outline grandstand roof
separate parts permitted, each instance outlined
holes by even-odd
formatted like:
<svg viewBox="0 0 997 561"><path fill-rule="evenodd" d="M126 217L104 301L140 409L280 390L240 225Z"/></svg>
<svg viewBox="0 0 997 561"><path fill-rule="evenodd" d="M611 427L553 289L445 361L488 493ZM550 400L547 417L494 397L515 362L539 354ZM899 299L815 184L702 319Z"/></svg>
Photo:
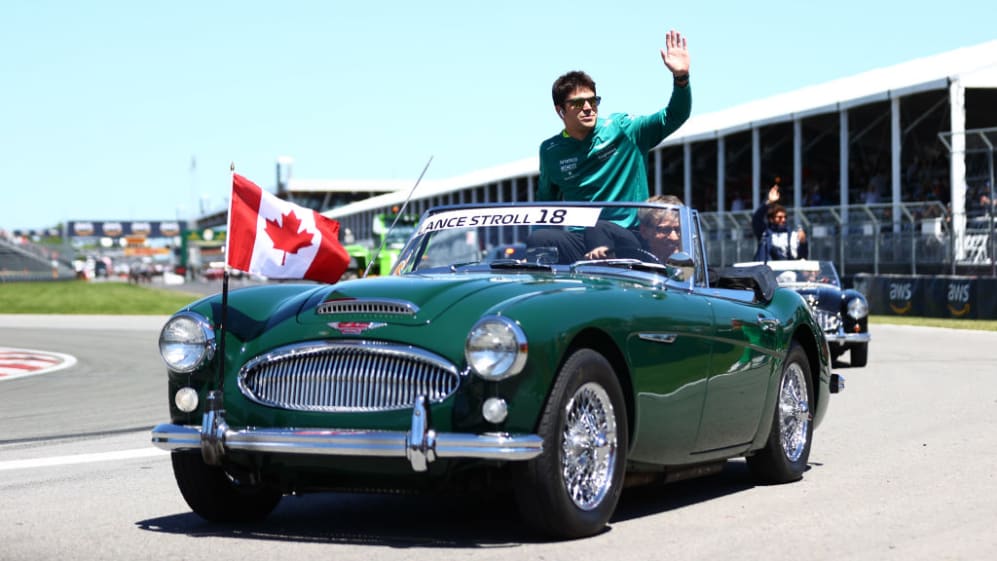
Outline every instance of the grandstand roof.
<svg viewBox="0 0 997 561"><path fill-rule="evenodd" d="M947 88L951 80L958 80L967 88L997 88L997 40L912 60L735 106L716 112L693 116L677 131L663 142L663 147L711 139L761 126L827 113L920 92ZM538 156L532 157L447 179L426 181L420 184L416 199L452 191L465 187L536 174L539 168ZM381 207L403 200L413 185L402 182L382 182L399 184L397 191L354 203L326 213L331 216L345 215ZM346 182L353 186L353 190L362 190L356 182ZM329 185L341 182L327 181Z"/></svg>
<svg viewBox="0 0 997 561"><path fill-rule="evenodd" d="M826 113L923 91L947 88L951 80L959 79L966 88L997 88L997 40L988 42L865 72L740 105L716 112L690 118L676 133L662 144L670 145L724 135L758 126Z"/></svg>

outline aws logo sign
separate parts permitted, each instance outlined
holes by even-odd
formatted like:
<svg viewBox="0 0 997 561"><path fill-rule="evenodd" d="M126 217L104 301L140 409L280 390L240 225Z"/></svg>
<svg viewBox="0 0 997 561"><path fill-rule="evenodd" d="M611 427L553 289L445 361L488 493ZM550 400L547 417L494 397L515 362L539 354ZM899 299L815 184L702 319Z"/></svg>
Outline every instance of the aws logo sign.
<svg viewBox="0 0 997 561"><path fill-rule="evenodd" d="M968 314L971 309L969 302L970 298L970 282L953 282L948 285L947 296L947 307L949 312L955 317L962 317Z"/></svg>
<svg viewBox="0 0 997 561"><path fill-rule="evenodd" d="M904 315L910 312L912 308L912 303L913 287L911 282L891 282L889 285L889 307L896 315Z"/></svg>

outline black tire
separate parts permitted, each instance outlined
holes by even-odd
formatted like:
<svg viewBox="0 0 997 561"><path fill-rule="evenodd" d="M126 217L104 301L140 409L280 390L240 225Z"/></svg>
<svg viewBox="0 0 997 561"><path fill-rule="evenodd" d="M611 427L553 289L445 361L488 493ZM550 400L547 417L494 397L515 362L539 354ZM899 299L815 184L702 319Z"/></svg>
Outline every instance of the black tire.
<svg viewBox="0 0 997 561"><path fill-rule="evenodd" d="M516 498L522 516L529 526L544 536L559 539L571 539L592 535L603 530L614 512L622 490L628 444L627 412L622 391L615 372L606 358L597 352L589 349L580 349L571 354L560 370L537 429L544 442L544 451L540 456L528 462L516 464L517 475Z"/></svg>
<svg viewBox="0 0 997 561"><path fill-rule="evenodd" d="M773 421L766 445L761 451L746 459L755 479L762 483L785 483L799 480L806 469L812 442L813 432L812 406L814 402L814 391L809 363L805 352L798 344L793 343L788 354L780 376Z"/></svg>
<svg viewBox="0 0 997 561"><path fill-rule="evenodd" d="M281 491L266 485L243 485L232 479L222 468L205 464L199 452L173 452L171 455L176 481L183 497L192 510L201 517L212 522L252 522L264 519L276 507L282 496Z"/></svg>
<svg viewBox="0 0 997 561"><path fill-rule="evenodd" d="M864 367L867 365L868 357L868 343L863 343L861 344L857 344L850 347L850 366L855 367Z"/></svg>

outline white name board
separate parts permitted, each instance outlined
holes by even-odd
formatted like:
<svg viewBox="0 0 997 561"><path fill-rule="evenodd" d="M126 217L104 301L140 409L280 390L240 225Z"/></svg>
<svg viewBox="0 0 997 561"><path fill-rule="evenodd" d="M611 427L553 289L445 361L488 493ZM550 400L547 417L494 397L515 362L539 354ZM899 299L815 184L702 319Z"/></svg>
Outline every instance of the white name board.
<svg viewBox="0 0 997 561"><path fill-rule="evenodd" d="M477 227L522 226L544 226L593 227L598 220L602 209L598 207L525 206L517 207L461 209L443 212L429 216L420 225L418 233L422 234L433 231Z"/></svg>

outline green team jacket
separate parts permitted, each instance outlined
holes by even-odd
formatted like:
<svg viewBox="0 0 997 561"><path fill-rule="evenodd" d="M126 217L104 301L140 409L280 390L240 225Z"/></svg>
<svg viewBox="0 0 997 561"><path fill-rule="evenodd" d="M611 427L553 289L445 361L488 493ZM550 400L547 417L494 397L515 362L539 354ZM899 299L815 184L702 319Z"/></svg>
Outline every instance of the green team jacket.
<svg viewBox="0 0 997 561"><path fill-rule="evenodd" d="M667 107L651 115L639 116L618 113L597 121L595 128L584 140L577 140L567 135L565 131L541 143L539 156L540 168L536 199L543 201L645 201L649 195L646 164L647 153L683 124L691 113L691 85L684 87L674 87ZM625 212L611 213L608 209L603 216L625 227L635 227L636 217L631 209L618 209Z"/></svg>

